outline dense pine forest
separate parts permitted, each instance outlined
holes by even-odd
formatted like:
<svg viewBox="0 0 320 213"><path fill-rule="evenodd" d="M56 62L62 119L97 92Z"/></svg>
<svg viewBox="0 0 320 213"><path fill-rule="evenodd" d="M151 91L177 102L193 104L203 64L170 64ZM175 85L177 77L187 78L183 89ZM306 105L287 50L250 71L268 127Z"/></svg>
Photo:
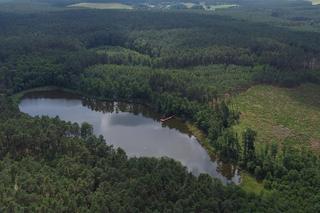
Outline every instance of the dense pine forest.
<svg viewBox="0 0 320 213"><path fill-rule="evenodd" d="M4 2L0 14L0 211L7 212L244 212L320 212L320 167L319 150L313 148L296 137L293 144L290 138L283 143L279 140L268 141L260 138L261 131L243 123L244 108L237 107L232 99L258 84L291 90L304 85L320 85L320 7L299 1L289 2L285 1L265 3L258 1L252 3L248 1L226 1L239 4L239 7L214 11L178 9L147 9L138 7L131 10L102 10L69 8L65 6L77 1L42 1L28 5L20 2ZM89 98L103 100L117 100L143 103L163 116L175 115L184 121L190 123L205 135L203 144L222 160L233 164L241 169L243 181L240 185L226 184L206 174L194 176L181 163L168 158L128 157L123 149L113 147L101 136L94 135L92 127L89 123L78 124L47 117L32 117L19 111L18 105L23 91L50 86L64 88ZM320 109L320 104L316 100L312 107L315 123ZM317 128L312 139L314 145L319 141ZM217 1L206 1L207 4L217 4ZM130 4L142 4L138 0Z"/></svg>

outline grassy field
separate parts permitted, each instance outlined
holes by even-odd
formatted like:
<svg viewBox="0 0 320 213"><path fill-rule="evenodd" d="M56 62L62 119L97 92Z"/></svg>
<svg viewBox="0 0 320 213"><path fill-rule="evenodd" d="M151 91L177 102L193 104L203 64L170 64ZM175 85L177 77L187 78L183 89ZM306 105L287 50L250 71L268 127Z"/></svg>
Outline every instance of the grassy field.
<svg viewBox="0 0 320 213"><path fill-rule="evenodd" d="M257 138L258 144L274 142L282 144L287 143L293 144L297 147L308 147L316 151L320 151L320 85L306 84L296 88L291 89L260 85L253 87L236 97L231 101L233 106L241 112L240 123L234 127L240 134L247 126L257 131L258 135Z"/></svg>
<svg viewBox="0 0 320 213"><path fill-rule="evenodd" d="M120 3L77 3L79 4L74 4L67 6L70 7L77 7L93 9L133 9L133 7L132 6Z"/></svg>

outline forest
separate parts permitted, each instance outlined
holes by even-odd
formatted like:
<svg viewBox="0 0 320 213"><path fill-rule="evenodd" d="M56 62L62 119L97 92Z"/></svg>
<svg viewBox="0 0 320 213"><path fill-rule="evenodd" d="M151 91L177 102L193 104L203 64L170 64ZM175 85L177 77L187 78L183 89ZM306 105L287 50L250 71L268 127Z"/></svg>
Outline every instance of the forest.
<svg viewBox="0 0 320 213"><path fill-rule="evenodd" d="M258 4L213 13L178 10L109 10L61 9L65 4L56 3L53 7L61 8L44 11L38 8L25 11L0 10L0 192L0 212L41 212L46 210L68 212L320 212L320 164L319 153L306 148L266 141L263 145L257 143L258 132L248 127L239 134L232 128L240 122L241 112L231 104L230 99L254 85L265 84L277 87L294 88L306 83L320 84L320 36L317 22L320 18L313 10L320 12L320 7L312 7L309 19L314 20L313 26L303 18L288 19L292 14L296 17L306 17L305 10L310 5L299 3L288 3L270 7L257 13ZM191 123L206 135L206 142L222 160L236 165L262 187L261 193L254 193L234 184L223 185L220 181L205 174L195 177L180 163L168 158L129 158L123 149L109 146L103 137L94 135L92 127L89 123L78 124L47 117L31 117L19 111L17 94L26 90L46 86L54 86L71 90L89 98L141 102L164 116L175 115L185 121ZM261 15L259 20L247 17L248 12ZM277 17L271 23L267 13ZM280 11L286 11L287 16L281 16ZM288 23L296 25L287 27Z"/></svg>

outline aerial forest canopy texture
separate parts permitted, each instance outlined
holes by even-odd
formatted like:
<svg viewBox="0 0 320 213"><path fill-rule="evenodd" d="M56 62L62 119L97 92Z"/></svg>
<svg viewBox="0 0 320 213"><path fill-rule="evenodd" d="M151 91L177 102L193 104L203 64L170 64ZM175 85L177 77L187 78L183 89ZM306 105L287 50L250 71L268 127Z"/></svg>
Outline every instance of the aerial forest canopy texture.
<svg viewBox="0 0 320 213"><path fill-rule="evenodd" d="M0 212L320 212L320 22L320 8L315 1L212 0L202 1L114 1L53 1L49 0L27 1L0 1ZM174 116L187 124L212 159L227 163L237 168L241 176L240 184L225 183L207 174L193 175L181 162L165 157L129 157L121 147L114 147L108 139L95 134L94 128L88 123L72 123L56 117L33 116L20 112L19 103L27 92L45 90L56 88L74 93L91 100L120 101L144 104L151 110L165 117ZM102 8L95 9L70 5L80 3L104 4Z"/></svg>

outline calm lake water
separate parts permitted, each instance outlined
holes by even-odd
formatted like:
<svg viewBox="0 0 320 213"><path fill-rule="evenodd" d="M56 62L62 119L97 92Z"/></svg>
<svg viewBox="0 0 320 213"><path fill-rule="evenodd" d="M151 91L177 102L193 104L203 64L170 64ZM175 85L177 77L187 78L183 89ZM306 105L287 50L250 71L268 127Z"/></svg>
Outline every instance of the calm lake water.
<svg viewBox="0 0 320 213"><path fill-rule="evenodd" d="M26 94L20 103L19 107L21 111L33 116L39 116L46 115L50 117L54 117L59 116L60 119L77 123L88 122L93 126L95 135L103 135L108 144L123 148L129 157L137 156L156 157L161 157L166 156L181 162L185 166L194 174L207 173L222 180L225 183L230 182L239 183L240 177L236 168L231 165L216 161L212 161L206 151L198 142L182 121L175 119L162 123L159 120L161 116L142 105L117 102L88 101L79 96L61 91L49 91L45 92L34 92Z"/></svg>

